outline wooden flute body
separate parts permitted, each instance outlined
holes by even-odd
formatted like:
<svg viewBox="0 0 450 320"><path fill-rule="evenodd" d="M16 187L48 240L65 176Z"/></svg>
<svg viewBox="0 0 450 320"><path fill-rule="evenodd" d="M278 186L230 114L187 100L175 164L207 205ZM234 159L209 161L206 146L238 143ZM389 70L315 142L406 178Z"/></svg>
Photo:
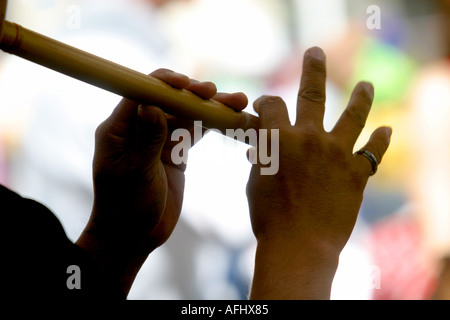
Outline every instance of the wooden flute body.
<svg viewBox="0 0 450 320"><path fill-rule="evenodd" d="M4 51L21 57L69 76L125 97L145 104L156 105L162 108L166 113L183 118L201 121L204 127L217 129L224 133L226 129L258 129L258 117L245 112L238 112L214 100L205 100L187 90L180 90L172 87L163 81L117 64L24 28L19 25L3 20L0 37L0 48Z"/></svg>

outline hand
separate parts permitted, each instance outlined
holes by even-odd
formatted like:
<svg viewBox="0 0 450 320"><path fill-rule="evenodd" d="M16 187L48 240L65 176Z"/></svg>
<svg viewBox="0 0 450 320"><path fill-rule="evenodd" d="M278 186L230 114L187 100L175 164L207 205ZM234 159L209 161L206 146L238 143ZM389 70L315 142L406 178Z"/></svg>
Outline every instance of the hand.
<svg viewBox="0 0 450 320"><path fill-rule="evenodd" d="M298 98L296 124L291 126L286 106L280 97L263 96L253 103L255 110L259 115L261 129L279 129L279 171L274 175L260 175L260 164L253 164L247 188L252 227L258 242L254 279L251 298L261 299L272 298L327 298L337 265L337 260L354 227L363 196L363 191L372 169L371 163L364 156L354 155L353 150L355 143L363 128L370 109L374 94L372 85L364 82L358 83L351 96L348 106L331 132L326 132L323 127L325 104L325 83L326 77L325 56L320 48L314 47L305 53L301 83ZM379 164L388 147L392 130L382 126L374 132L364 148L374 154Z"/></svg>
<svg viewBox="0 0 450 320"><path fill-rule="evenodd" d="M170 158L172 147L177 143L170 140L171 131L181 127L193 131L193 122L167 115L156 106L144 106L124 98L110 116L96 130L96 145L93 166L94 190L94 206L88 225L77 243L90 252L103 264L119 269L116 274L129 274L128 279L122 279L122 285L127 291L137 271L149 253L168 239L178 220L182 205L184 186L184 175L185 165L175 165ZM242 110L247 104L247 97L241 93L231 94L217 93L214 83L194 81L185 76L162 68L151 74L177 88L189 90L205 99L213 98L237 110Z"/></svg>

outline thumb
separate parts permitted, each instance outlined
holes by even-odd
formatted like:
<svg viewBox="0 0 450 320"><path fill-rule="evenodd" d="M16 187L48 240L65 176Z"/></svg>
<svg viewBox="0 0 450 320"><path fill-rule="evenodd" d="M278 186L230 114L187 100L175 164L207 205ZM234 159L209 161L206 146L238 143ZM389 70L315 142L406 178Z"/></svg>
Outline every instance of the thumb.
<svg viewBox="0 0 450 320"><path fill-rule="evenodd" d="M142 152L143 156L152 157L160 157L162 149L167 138L168 130L167 120L163 111L159 107L140 105L138 109L137 126L136 147Z"/></svg>

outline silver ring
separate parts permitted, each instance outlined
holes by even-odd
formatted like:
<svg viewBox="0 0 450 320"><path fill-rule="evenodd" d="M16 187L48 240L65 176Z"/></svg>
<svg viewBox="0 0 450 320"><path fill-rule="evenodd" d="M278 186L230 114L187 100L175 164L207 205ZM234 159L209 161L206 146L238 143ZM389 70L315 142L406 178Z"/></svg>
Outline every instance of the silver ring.
<svg viewBox="0 0 450 320"><path fill-rule="evenodd" d="M377 171L378 167L378 162L375 156L370 152L366 150L358 150L360 151L356 152L357 155L361 155L368 159L371 164L372 168L372 173L371 171L370 176L374 175Z"/></svg>

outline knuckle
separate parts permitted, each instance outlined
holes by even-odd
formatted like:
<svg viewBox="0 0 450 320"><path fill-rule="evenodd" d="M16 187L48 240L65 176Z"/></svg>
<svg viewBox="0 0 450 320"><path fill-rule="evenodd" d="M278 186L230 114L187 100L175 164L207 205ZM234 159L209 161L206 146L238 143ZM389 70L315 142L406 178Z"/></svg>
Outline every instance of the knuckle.
<svg viewBox="0 0 450 320"><path fill-rule="evenodd" d="M268 105L282 101L281 97L277 96L264 95L259 99L257 100L260 105Z"/></svg>
<svg viewBox="0 0 450 320"><path fill-rule="evenodd" d="M325 95L322 89L316 86L308 86L300 91L299 94L299 99L317 103L321 103L321 104L325 103Z"/></svg>
<svg viewBox="0 0 450 320"><path fill-rule="evenodd" d="M326 72L326 66L323 60L317 59L310 59L308 65L309 72L312 74L321 73L325 74Z"/></svg>
<svg viewBox="0 0 450 320"><path fill-rule="evenodd" d="M273 105L277 105L283 103L285 103L284 102L281 97L277 96L275 96L263 95L254 102L254 106L255 110L259 113L265 109L265 108L269 108L273 106Z"/></svg>
<svg viewBox="0 0 450 320"><path fill-rule="evenodd" d="M363 129L365 126L366 122L366 118L359 112L357 107L353 106L353 107L346 108L344 112L346 117L348 117L354 125L358 127L359 129Z"/></svg>
<svg viewBox="0 0 450 320"><path fill-rule="evenodd" d="M346 163L348 159L348 156L346 151L344 147L340 144L336 142L333 142L329 144L328 151L332 160L335 162L341 162Z"/></svg>
<svg viewBox="0 0 450 320"><path fill-rule="evenodd" d="M105 124L105 122L103 122L98 126L97 127L95 131L95 138L98 139L103 136Z"/></svg>

